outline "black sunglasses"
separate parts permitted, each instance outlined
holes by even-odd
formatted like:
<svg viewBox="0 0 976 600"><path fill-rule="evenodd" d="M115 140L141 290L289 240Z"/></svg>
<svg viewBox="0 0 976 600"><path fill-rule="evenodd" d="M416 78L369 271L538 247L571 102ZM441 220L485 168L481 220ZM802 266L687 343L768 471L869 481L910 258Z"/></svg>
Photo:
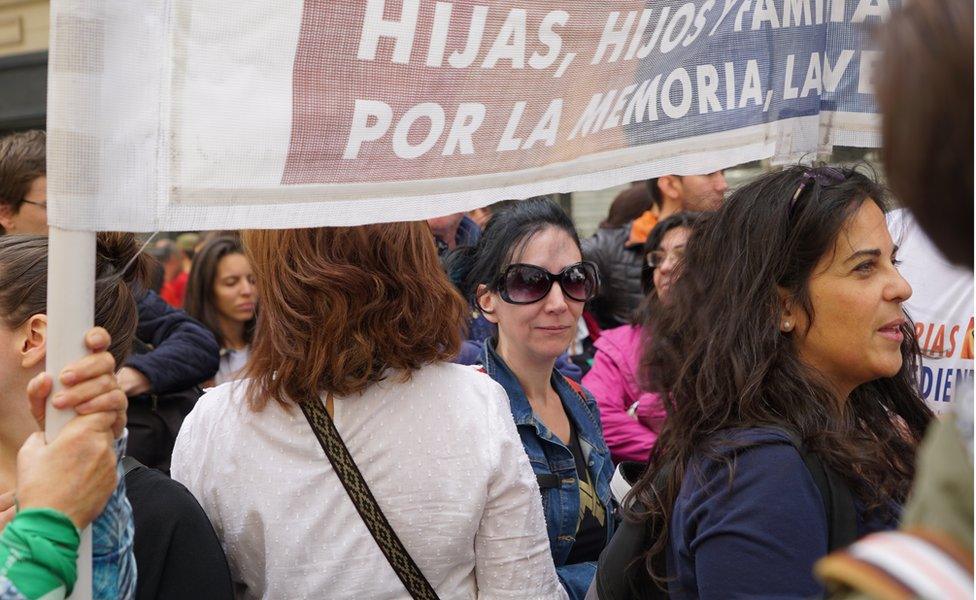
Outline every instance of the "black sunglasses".
<svg viewBox="0 0 976 600"><path fill-rule="evenodd" d="M513 304L529 304L540 301L548 295L554 282L558 282L564 295L574 301L586 302L595 296L599 288L599 276L596 264L589 262L580 262L566 267L556 274L534 265L518 263L508 266L497 278L494 286L504 301Z"/></svg>

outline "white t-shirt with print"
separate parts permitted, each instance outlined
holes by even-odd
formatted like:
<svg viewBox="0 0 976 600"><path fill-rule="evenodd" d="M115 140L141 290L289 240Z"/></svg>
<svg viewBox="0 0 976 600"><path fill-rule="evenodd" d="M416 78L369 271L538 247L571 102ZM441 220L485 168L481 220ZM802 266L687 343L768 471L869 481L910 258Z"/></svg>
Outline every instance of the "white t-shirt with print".
<svg viewBox="0 0 976 600"><path fill-rule="evenodd" d="M898 269L913 288L913 293L904 308L915 323L919 344L924 354L919 379L922 395L935 413L944 414L950 410L953 401L962 386L968 386L971 398L973 385L974 353L973 335L974 323L974 273L950 264L926 235L909 211L899 208L888 215L889 230L899 249L897 255L902 264Z"/></svg>

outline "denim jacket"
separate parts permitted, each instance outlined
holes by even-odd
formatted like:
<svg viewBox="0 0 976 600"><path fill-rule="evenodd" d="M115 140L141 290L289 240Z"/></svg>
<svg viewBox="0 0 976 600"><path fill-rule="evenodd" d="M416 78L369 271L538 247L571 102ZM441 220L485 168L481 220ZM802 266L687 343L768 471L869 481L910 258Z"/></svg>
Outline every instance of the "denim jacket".
<svg viewBox="0 0 976 600"><path fill-rule="evenodd" d="M489 376L503 386L509 397L511 411L524 448L539 482L552 556L559 578L572 600L583 599L596 571L596 562L565 564L574 543L579 514L580 496L576 476L576 466L572 452L533 412L517 379L494 350L494 341L486 340L482 356L483 367ZM606 508L606 533L608 542L613 531L613 507L609 484L614 470L609 450L603 438L598 409L592 396L584 390L585 401L567 382L564 377L554 370L551 383L561 399L567 415L574 425L598 497Z"/></svg>

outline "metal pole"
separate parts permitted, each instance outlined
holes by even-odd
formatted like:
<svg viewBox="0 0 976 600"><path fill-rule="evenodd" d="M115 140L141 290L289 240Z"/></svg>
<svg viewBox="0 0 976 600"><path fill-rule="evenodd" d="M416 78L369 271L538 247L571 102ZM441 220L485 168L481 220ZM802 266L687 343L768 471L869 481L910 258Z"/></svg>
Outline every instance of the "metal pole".
<svg viewBox="0 0 976 600"><path fill-rule="evenodd" d="M55 381L52 396L62 387L58 380L59 373L69 363L83 356L86 352L83 341L85 332L93 326L94 309L95 253L95 233L65 230L51 226L49 233L47 308L48 323L46 351L46 370ZM92 549L91 526L82 532L77 564L78 578L70 599L75 600L92 600ZM57 410L49 402L46 408L45 437L49 440L53 439L74 415L73 411Z"/></svg>

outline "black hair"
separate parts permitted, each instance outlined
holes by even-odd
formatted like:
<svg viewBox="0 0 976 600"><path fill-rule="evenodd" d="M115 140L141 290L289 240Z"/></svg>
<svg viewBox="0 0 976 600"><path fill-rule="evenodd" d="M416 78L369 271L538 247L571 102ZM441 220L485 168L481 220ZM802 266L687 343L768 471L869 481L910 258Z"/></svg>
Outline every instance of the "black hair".
<svg viewBox="0 0 976 600"><path fill-rule="evenodd" d="M659 249L662 242L667 233L671 230L684 227L693 231L703 219L708 217L706 213L681 211L673 214L658 222L649 234L643 248L642 257L641 286L644 297L634 311L630 319L631 324L641 326L647 323L655 307L659 302L654 288L653 275L654 269L647 265L646 258L649 253Z"/></svg>
<svg viewBox="0 0 976 600"><path fill-rule="evenodd" d="M649 253L658 249L667 233L673 229L684 227L693 230L705 215L704 213L682 211L668 216L657 223L648 236L643 248L643 256L646 257ZM649 267L645 260L642 267L641 280L642 290L645 295L649 294L654 289L653 278L653 268Z"/></svg>
<svg viewBox="0 0 976 600"><path fill-rule="evenodd" d="M117 367L121 368L135 338L138 319L136 300L143 292L151 259L142 252L133 234L101 232L96 237L94 296L94 324L107 330L112 340L108 350L114 357ZM33 315L47 313L48 236L35 235L0 235L0 320L9 328L18 327Z"/></svg>
<svg viewBox="0 0 976 600"><path fill-rule="evenodd" d="M661 208L663 203L662 193L658 185L658 178L652 178L645 181L650 193L652 201L652 207Z"/></svg>
<svg viewBox="0 0 976 600"><path fill-rule="evenodd" d="M184 310L190 316L198 320L212 332L221 348L225 347L226 341L220 325L219 313L216 306L214 288L220 261L228 255L237 254L246 256L241 240L235 236L219 236L207 242L193 260L186 288ZM250 344L252 340L257 318L256 314L244 325L244 342Z"/></svg>
<svg viewBox="0 0 976 600"><path fill-rule="evenodd" d="M548 228L553 227L566 232L579 249L580 241L572 220L562 208L547 197L536 197L517 202L505 210L494 214L488 221L476 245L457 248L445 258L445 267L451 279L470 303L477 308L476 293L480 284L493 289L500 274L524 248L533 235Z"/></svg>

